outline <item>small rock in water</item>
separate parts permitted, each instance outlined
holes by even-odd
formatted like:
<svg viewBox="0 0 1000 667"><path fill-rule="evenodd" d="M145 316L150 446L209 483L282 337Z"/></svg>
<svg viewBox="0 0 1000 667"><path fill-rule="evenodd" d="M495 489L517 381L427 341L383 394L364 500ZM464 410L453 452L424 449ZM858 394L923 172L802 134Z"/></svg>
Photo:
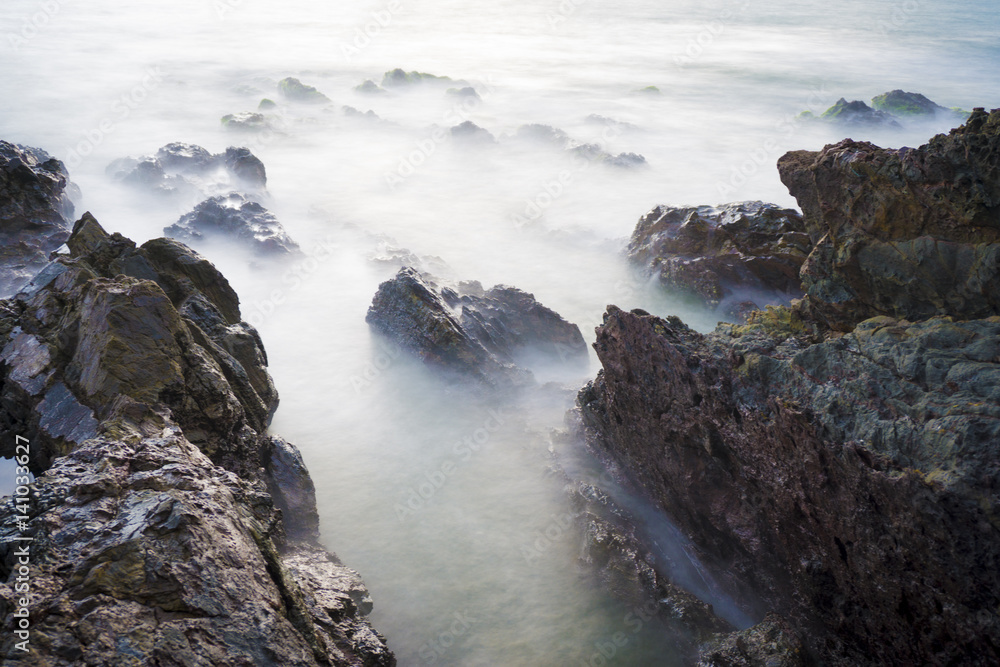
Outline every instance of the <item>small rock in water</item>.
<svg viewBox="0 0 1000 667"><path fill-rule="evenodd" d="M296 78L292 77L288 77L278 82L278 88L281 94L290 101L314 104L325 103L332 101L325 95L312 86L304 84Z"/></svg>
<svg viewBox="0 0 1000 667"><path fill-rule="evenodd" d="M460 140L464 142L480 144L495 144L496 140L492 133L470 121L466 121L456 126L452 127L450 131L453 138Z"/></svg>
<svg viewBox="0 0 1000 667"><path fill-rule="evenodd" d="M164 234L183 241L196 243L208 237L230 236L249 243L257 253L267 255L279 255L299 252L299 246L290 238L276 218L261 205L238 193L230 193L230 195L213 197L196 206L194 211L181 217L176 224L165 228Z"/></svg>

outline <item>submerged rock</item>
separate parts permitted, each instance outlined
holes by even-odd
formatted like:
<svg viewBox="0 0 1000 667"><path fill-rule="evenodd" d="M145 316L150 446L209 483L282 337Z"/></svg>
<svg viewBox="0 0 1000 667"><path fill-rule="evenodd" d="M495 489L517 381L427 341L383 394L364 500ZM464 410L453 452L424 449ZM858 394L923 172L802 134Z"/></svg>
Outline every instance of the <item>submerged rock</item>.
<svg viewBox="0 0 1000 667"><path fill-rule="evenodd" d="M276 218L260 204L238 193L230 193L229 195L213 197L200 203L193 211L181 217L178 222L164 229L165 235L185 241L197 243L211 237L233 237L246 243L260 255L285 255L299 252L299 245L290 238Z"/></svg>
<svg viewBox="0 0 1000 667"><path fill-rule="evenodd" d="M725 300L752 291L760 305L784 302L801 295L799 271L812 246L802 218L796 211L757 201L733 203L718 207L703 206L682 208L658 206L641 218L631 237L627 250L629 259L657 275L664 286L696 294L713 308Z"/></svg>
<svg viewBox="0 0 1000 667"><path fill-rule="evenodd" d="M285 98L291 101L313 104L329 103L331 101L328 97L312 86L304 84L296 78L292 77L288 77L278 82L278 90Z"/></svg>
<svg viewBox="0 0 1000 667"><path fill-rule="evenodd" d="M465 142L481 144L495 144L496 140L492 133L485 129L469 121L464 122L451 128L450 132L452 137L461 141Z"/></svg>
<svg viewBox="0 0 1000 667"><path fill-rule="evenodd" d="M426 73L415 71L407 72L402 69L398 68L384 73L381 84L383 88L401 87L427 83L443 84L447 84L451 86L459 85L466 86L465 82L460 80L456 81L446 76L438 76Z"/></svg>
<svg viewBox="0 0 1000 667"><path fill-rule="evenodd" d="M14 300L0 302L0 347L4 359L0 389L0 456L14 456L15 435L30 441L30 455L18 461L37 475L28 495L0 502L0 619L12 628L24 594L15 593L15 550L26 548L31 565L30 638L27 654L15 647L15 635L4 633L0 649L4 658L26 665L206 664L393 665L395 659L364 617L372 607L359 577L316 543L318 525L312 483L294 446L265 433L277 401L258 334L240 318L238 300L225 278L206 260L174 240L158 239L138 247L120 234L110 235L87 213L74 226L69 255L59 256Z"/></svg>
<svg viewBox="0 0 1000 667"><path fill-rule="evenodd" d="M540 124L527 124L519 127L515 135L517 140L537 142L567 151L571 156L590 162L602 163L609 166L627 168L643 166L647 163L644 156L633 153L621 153L616 155L609 153L597 144L589 143L579 144L563 131L548 125Z"/></svg>
<svg viewBox="0 0 1000 667"><path fill-rule="evenodd" d="M918 149L885 150L869 143L846 140L817 152L799 151L786 154L777 162L780 176L803 210L806 229L815 245L801 272L808 298L803 306L826 326L848 332L859 321L879 314L916 320L943 314L963 318L982 318L1000 312L1000 230L1000 110L988 114L981 109L974 112L968 123L946 135L939 135Z"/></svg>
<svg viewBox="0 0 1000 667"><path fill-rule="evenodd" d="M0 274L0 296L9 295L25 284L48 263L48 255L62 246L70 234L73 205L68 194L72 187L64 164L41 150L0 141Z"/></svg>
<svg viewBox="0 0 1000 667"><path fill-rule="evenodd" d="M266 171L264 165L247 147L228 147L224 153L212 154L201 146L180 142L174 142L161 147L155 155L136 158L121 158L111 163L105 172L116 180L146 190L168 195L183 194L187 195L206 194L224 187L229 190L234 186L252 191L266 190Z"/></svg>
<svg viewBox="0 0 1000 667"><path fill-rule="evenodd" d="M842 97L836 104L822 113L820 119L844 125L881 126L898 129L902 127L890 113L873 109L863 102L858 100L849 102Z"/></svg>
<svg viewBox="0 0 1000 667"><path fill-rule="evenodd" d="M256 132L273 129L267 115L257 112L239 112L232 114L227 114L221 118L221 123L225 129L233 131L246 132Z"/></svg>
<svg viewBox="0 0 1000 667"><path fill-rule="evenodd" d="M528 385L533 382L533 374L521 365L537 356L550 362L583 364L587 357L586 346L578 327L567 322L556 313L537 302L532 295L512 287L497 286L485 291L478 282L464 282L457 285L443 285L409 267L405 267L391 280L381 284L366 317L370 326L431 366L451 372L489 388L504 389Z"/></svg>
<svg viewBox="0 0 1000 667"><path fill-rule="evenodd" d="M383 94L387 92L384 88L382 88L372 80L366 80L354 88L355 92L366 94Z"/></svg>

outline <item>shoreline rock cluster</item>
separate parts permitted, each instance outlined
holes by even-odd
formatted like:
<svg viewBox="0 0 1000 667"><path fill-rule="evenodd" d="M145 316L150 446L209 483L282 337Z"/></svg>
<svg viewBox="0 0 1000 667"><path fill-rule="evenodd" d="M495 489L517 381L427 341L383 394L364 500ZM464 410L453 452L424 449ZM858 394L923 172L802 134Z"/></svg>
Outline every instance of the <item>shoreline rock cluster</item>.
<svg viewBox="0 0 1000 667"><path fill-rule="evenodd" d="M792 631L806 650L778 652L767 664L995 664L1000 658L1000 568L1000 310L997 303L1000 238L1000 111L976 110L965 125L918 148L895 151L848 140L816 152L791 152L778 161L781 177L799 202L813 247L801 268L805 298L751 314L746 325L723 324L709 334L694 333L679 320L609 306L594 345L604 369L578 396L585 433L592 447L632 473L642 489L688 533L707 560L718 563L778 614L727 644L703 649L702 665L752 664L757 645Z"/></svg>
<svg viewBox="0 0 1000 667"><path fill-rule="evenodd" d="M154 239L139 247L119 234L109 234L86 212L66 240L70 253L58 255L14 297L0 302L0 456L14 456L14 442L30 442L29 468L36 476L28 495L5 499L0 509L0 620L11 629L23 595L14 590L15 552L27 543L31 571L28 652L21 652L12 633L4 633L0 655L23 665L127 664L214 665L394 665L395 658L365 618L373 606L360 577L320 545L314 485L296 448L266 431L278 401L258 332L241 319L238 298L224 277L209 262L176 240ZM58 163L41 164L56 186L64 172ZM59 201L55 186L50 201Z"/></svg>

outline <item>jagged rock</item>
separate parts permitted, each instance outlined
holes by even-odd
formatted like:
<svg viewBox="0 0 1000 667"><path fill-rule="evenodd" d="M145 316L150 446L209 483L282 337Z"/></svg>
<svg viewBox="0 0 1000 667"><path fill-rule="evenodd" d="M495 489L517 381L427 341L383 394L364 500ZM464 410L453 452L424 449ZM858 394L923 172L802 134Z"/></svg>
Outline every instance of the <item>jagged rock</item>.
<svg viewBox="0 0 1000 667"><path fill-rule="evenodd" d="M384 74L381 86L385 88L409 86L427 83L444 84L466 86L466 82L460 80L456 81L446 76L440 76L414 71L406 72L402 69L398 68Z"/></svg>
<svg viewBox="0 0 1000 667"><path fill-rule="evenodd" d="M582 144L575 141L562 130L543 124L527 124L519 127L515 136L518 140L535 142L566 150L571 156L590 162L602 163L610 166L628 168L646 165L646 159L641 155L633 153L622 153L615 155L607 152L599 145L590 143Z"/></svg>
<svg viewBox="0 0 1000 667"><path fill-rule="evenodd" d="M366 317L370 326L430 365L473 380L482 386L503 389L528 385L533 381L532 372L518 365L534 355L566 363L579 363L586 359L586 347L578 327L565 321L558 314L535 301L533 296L512 287L497 286L485 291L478 282L464 282L457 285L443 285L409 267L404 267L394 278L381 284Z"/></svg>
<svg viewBox="0 0 1000 667"><path fill-rule="evenodd" d="M696 294L714 308L725 300L733 300L734 294L749 289L760 293L758 300L767 303L785 302L801 294L799 271L812 246L801 216L795 211L757 201L733 203L716 208L707 206L682 208L658 206L641 218L631 237L627 251L630 260L656 274L664 286Z"/></svg>
<svg viewBox="0 0 1000 667"><path fill-rule="evenodd" d="M381 122L383 119L376 114L372 109L365 112L362 112L356 108L344 105L342 108L343 113L348 117Z"/></svg>
<svg viewBox="0 0 1000 667"><path fill-rule="evenodd" d="M887 127L895 129L903 128L890 113L873 109L863 102L859 100L848 102L842 97L836 104L822 113L820 119L842 125Z"/></svg>
<svg viewBox="0 0 1000 667"><path fill-rule="evenodd" d="M304 84L296 78L292 77L288 77L278 82L278 88L280 93L288 100L313 104L328 103L332 100L312 86Z"/></svg>
<svg viewBox="0 0 1000 667"><path fill-rule="evenodd" d="M10 295L30 280L48 261L49 254L57 250L69 236L74 206L68 197L72 187L64 164L41 150L0 141L0 274L0 296Z"/></svg>
<svg viewBox="0 0 1000 667"><path fill-rule="evenodd" d="M600 163L615 167L626 168L632 168L646 165L646 160L644 156L634 153L622 153L615 155L603 150L598 144L582 144L574 147L570 150L571 154L584 159L588 161Z"/></svg>
<svg viewBox="0 0 1000 667"><path fill-rule="evenodd" d="M567 149L573 145L572 139L563 131L548 125L540 124L527 124L520 126L517 130L516 135L517 139L533 141L550 145L560 148Z"/></svg>
<svg viewBox="0 0 1000 667"><path fill-rule="evenodd" d="M452 137L461 141L478 144L495 144L497 139L487 130L469 121L464 122L451 128L450 132Z"/></svg>
<svg viewBox="0 0 1000 667"><path fill-rule="evenodd" d="M763 622L746 630L731 634L711 642L701 650L697 667L805 667L811 663L806 655L801 641L794 630L785 619L775 614L769 614Z"/></svg>
<svg viewBox="0 0 1000 667"><path fill-rule="evenodd" d="M185 241L196 243L210 237L223 237L230 236L245 242L261 255L284 255L299 252L299 246L290 238L276 218L260 204L238 193L231 193L225 196L213 197L201 203L190 213L184 215L175 224L164 229L165 235Z"/></svg>
<svg viewBox="0 0 1000 667"><path fill-rule="evenodd" d="M175 142L160 148L155 155L136 158L121 158L112 162L105 171L115 180L147 190L169 195L183 194L192 195L199 193L205 195L224 187L229 189L235 186L253 191L265 190L266 186L266 171L264 165L247 147L228 147L224 153L213 154L198 145Z"/></svg>
<svg viewBox="0 0 1000 667"><path fill-rule="evenodd" d="M996 661L1000 652L990 638L1000 633L1000 520L1000 464L1000 318L959 323L943 317L916 324L879 317L861 324L854 333L823 342L793 310L778 307L753 315L748 326L723 325L714 334L698 335L675 318L663 319L610 307L594 344L604 369L578 398L592 443L634 473L642 485L709 557L777 612L788 618L814 655L829 664L970 663Z"/></svg>
<svg viewBox="0 0 1000 667"><path fill-rule="evenodd" d="M384 88L382 88L372 80L367 80L353 89L357 92L365 94L383 94L387 92Z"/></svg>
<svg viewBox="0 0 1000 667"><path fill-rule="evenodd" d="M0 302L0 456L14 456L15 434L30 441L31 456L19 461L37 475L27 498L4 500L0 512L0 620L12 629L22 596L14 590L18 549L27 544L31 568L29 652L20 652L13 633L3 633L0 655L24 665L132 664L393 665L395 660L363 616L372 609L360 579L316 543L317 519L313 486L294 446L265 433L277 400L257 333L240 318L238 299L223 276L192 250L165 238L138 247L120 234L108 235L88 212L77 222L68 244L72 253L57 257L16 299Z"/></svg>
<svg viewBox="0 0 1000 667"><path fill-rule="evenodd" d="M273 129L269 118L267 115L257 112L240 112L232 114L227 114L221 118L221 123L224 128L231 131L246 132L258 132Z"/></svg>
<svg viewBox="0 0 1000 667"><path fill-rule="evenodd" d="M807 231L815 245L801 273L808 299L803 307L824 324L836 330L849 331L859 321L879 314L916 320L945 314L963 318L983 318L1000 312L1000 231L1000 109L989 114L978 108L966 124L947 135L939 135L918 149L885 150L866 142L846 140L817 152L799 151L786 154L778 162L780 177L802 208Z"/></svg>

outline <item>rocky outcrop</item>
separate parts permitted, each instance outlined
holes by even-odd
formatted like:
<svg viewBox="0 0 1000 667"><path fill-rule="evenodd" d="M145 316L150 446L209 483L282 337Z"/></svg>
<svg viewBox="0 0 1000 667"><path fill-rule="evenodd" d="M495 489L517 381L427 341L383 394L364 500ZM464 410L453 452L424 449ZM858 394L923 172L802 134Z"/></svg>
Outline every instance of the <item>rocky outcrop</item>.
<svg viewBox="0 0 1000 667"><path fill-rule="evenodd" d="M620 168L632 168L646 165L646 160L644 156L634 153L625 153L613 154L608 152L598 144L590 143L580 143L574 140L562 130L543 124L527 124L519 127L514 138L518 140L540 144L564 150L575 159Z"/></svg>
<svg viewBox="0 0 1000 667"><path fill-rule="evenodd" d="M69 236L74 206L68 197L72 187L65 166L42 150L0 141L0 296L10 295L22 286L48 262L49 255L63 245Z"/></svg>
<svg viewBox="0 0 1000 667"><path fill-rule="evenodd" d="M714 308L725 302L730 305L751 299L761 305L787 302L792 298L801 296L799 270L813 246L801 216L795 211L757 201L733 203L718 207L680 207L658 206L642 217L632 235L627 250L629 259L656 275L665 287L695 294Z"/></svg>
<svg viewBox="0 0 1000 667"><path fill-rule="evenodd" d="M536 356L558 363L585 363L587 356L586 346L578 327L536 301L532 295L512 287L497 286L485 291L478 282L469 281L451 285L438 283L432 277L405 266L394 278L381 284L366 317L370 326L431 366L456 374L483 387L505 389L529 385L533 382L532 372L526 368Z"/></svg>
<svg viewBox="0 0 1000 667"><path fill-rule="evenodd" d="M238 298L223 276L206 260L178 242L158 238L139 247L119 234L110 235L87 213L75 225L68 254L57 257L15 299L0 302L0 456L14 456L16 435L30 442L30 453L17 461L37 475L28 492L0 503L0 617L9 629L23 606L15 581L26 545L30 564L29 651L20 651L17 636L5 632L0 650L7 661L27 665L131 664L210 665L394 665L394 658L364 617L372 606L359 577L317 544L318 520L312 483L295 447L265 432L278 401L259 336L240 317Z"/></svg>
<svg viewBox="0 0 1000 667"><path fill-rule="evenodd" d="M868 106L865 102L858 100L849 102L842 97L837 103L825 111L820 117L823 120L837 123L842 125L855 126L887 127L894 129L901 129L902 127L891 113L874 109Z"/></svg>
<svg viewBox="0 0 1000 667"><path fill-rule="evenodd" d="M917 320L945 314L961 318L981 318L1000 312L1000 292L995 287L1000 279L1000 110L989 114L980 109L972 114L967 124L916 149L885 150L866 142L846 140L817 152L799 151L786 154L777 164L781 178L802 207L807 231L816 245L801 272L808 298L804 308L825 326L846 332L863 319L877 315Z"/></svg>
<svg viewBox="0 0 1000 667"><path fill-rule="evenodd" d="M383 89L407 87L422 84L433 84L453 86L468 86L467 82L460 80L454 80L447 76L441 76L415 71L407 72L400 68L385 72L381 84Z"/></svg>
<svg viewBox="0 0 1000 667"><path fill-rule="evenodd" d="M213 154L200 146L179 142L175 142L161 147L156 154L137 158L121 158L112 162L105 171L116 180L145 190L167 195L185 194L190 196L213 194L220 189L236 188L253 192L266 190L266 171L262 162L247 148L230 147L223 153Z"/></svg>
<svg viewBox="0 0 1000 667"><path fill-rule="evenodd" d="M815 153L791 153L778 162L782 177L803 208L806 229L816 245L802 270L809 292L802 303L756 312L746 326L722 325L707 336L693 332L677 320L609 307L594 344L604 369L578 396L586 432L593 446L622 464L697 544L705 558L733 575L742 599L757 596L781 616L703 648L702 664L792 664L799 644L809 660L832 665L921 664L995 664L1000 658L1000 462L1000 312L990 290L977 285L996 284L995 262L968 260L992 255L998 217L993 203L1000 184L999 112L976 112L965 127L935 138L921 149L896 152L848 141Z"/></svg>
<svg viewBox="0 0 1000 667"><path fill-rule="evenodd" d="M278 82L278 89L284 98L290 101L312 104L318 104L329 103L331 100L325 95L314 87L303 83L295 77L288 77Z"/></svg>
<svg viewBox="0 0 1000 667"><path fill-rule="evenodd" d="M300 251L298 244L289 236L275 216L260 204L238 193L213 197L198 204L192 212L184 215L175 224L163 229L166 235L195 245L209 238L230 237L240 240L261 255L289 255Z"/></svg>

